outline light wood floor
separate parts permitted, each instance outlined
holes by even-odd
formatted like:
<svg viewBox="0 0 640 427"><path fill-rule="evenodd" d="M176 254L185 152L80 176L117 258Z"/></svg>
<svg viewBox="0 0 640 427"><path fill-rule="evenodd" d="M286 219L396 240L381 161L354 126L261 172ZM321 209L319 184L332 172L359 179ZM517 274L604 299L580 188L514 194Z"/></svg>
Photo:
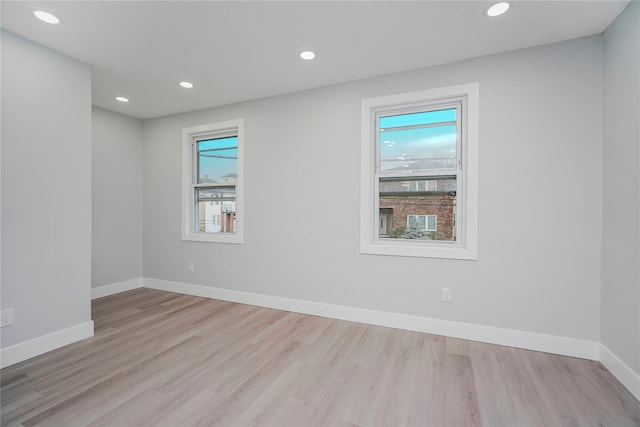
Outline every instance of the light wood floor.
<svg viewBox="0 0 640 427"><path fill-rule="evenodd" d="M47 426L220 426L237 425L290 426L640 426L640 404L598 362L305 315L145 289L140 289L93 301L94 337L1 370L2 425Z"/></svg>

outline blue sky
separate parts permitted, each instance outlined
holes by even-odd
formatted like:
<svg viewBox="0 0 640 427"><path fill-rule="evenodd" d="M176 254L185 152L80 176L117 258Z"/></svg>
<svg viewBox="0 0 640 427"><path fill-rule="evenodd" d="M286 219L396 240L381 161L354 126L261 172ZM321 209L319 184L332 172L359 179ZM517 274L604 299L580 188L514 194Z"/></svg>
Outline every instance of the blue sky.
<svg viewBox="0 0 640 427"><path fill-rule="evenodd" d="M427 157L451 159L451 166L455 168L457 140L456 126L449 123L456 121L456 109L443 110L384 117L380 118L380 147L381 169L383 171L410 164L414 161ZM394 130L390 130L398 127L422 125L431 125L443 122L442 126Z"/></svg>
<svg viewBox="0 0 640 427"><path fill-rule="evenodd" d="M219 183L222 177L230 173L237 174L237 161L238 151L237 149L238 141L237 137L230 137L228 138L215 139L204 141L199 141L198 146L200 151L212 149L217 149L216 151L204 152L199 157L199 182L208 182L202 178L207 174L210 181L212 179ZM217 157L208 157L210 156L219 156Z"/></svg>

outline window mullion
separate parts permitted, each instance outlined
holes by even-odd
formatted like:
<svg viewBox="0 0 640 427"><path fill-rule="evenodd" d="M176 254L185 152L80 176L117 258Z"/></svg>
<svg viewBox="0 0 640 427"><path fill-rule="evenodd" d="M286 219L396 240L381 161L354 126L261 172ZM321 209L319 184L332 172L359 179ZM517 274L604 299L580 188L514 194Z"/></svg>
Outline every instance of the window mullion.
<svg viewBox="0 0 640 427"><path fill-rule="evenodd" d="M232 183L197 183L192 185L193 188L227 188L236 187L236 184Z"/></svg>
<svg viewBox="0 0 640 427"><path fill-rule="evenodd" d="M192 174L191 179L192 179L191 183L193 187L197 182L198 168L198 164L197 155L198 157L197 148L197 142L194 137L191 142L191 165L192 163L191 170Z"/></svg>
<svg viewBox="0 0 640 427"><path fill-rule="evenodd" d="M460 171L458 170L434 170L432 171L423 171L411 173L391 173L387 172L383 173L378 173L376 178L382 179L389 178L401 180L402 179L416 179L423 178L427 179L431 177L438 177L442 178L447 177L455 177L459 175Z"/></svg>
<svg viewBox="0 0 640 427"><path fill-rule="evenodd" d="M465 179L463 166L464 156L464 152L466 133L465 129L466 121L466 100L463 100L457 110L458 110L457 117L457 175L456 203L455 210L456 220L454 226L457 240L460 240L463 246L465 243L465 232L464 225L466 221L463 207L463 203L460 203L461 200L466 202L464 179Z"/></svg>

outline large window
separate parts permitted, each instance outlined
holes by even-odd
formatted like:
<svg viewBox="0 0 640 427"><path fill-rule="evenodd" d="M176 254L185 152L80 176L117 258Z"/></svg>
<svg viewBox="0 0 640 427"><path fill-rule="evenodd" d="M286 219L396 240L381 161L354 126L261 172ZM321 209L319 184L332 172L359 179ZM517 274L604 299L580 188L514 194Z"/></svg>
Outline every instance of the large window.
<svg viewBox="0 0 640 427"><path fill-rule="evenodd" d="M477 161L478 83L362 100L362 203L361 252L377 254L472 259L477 258Z"/></svg>
<svg viewBox="0 0 640 427"><path fill-rule="evenodd" d="M183 132L183 240L189 240L229 243L242 243L242 164L243 120L225 122L187 128Z"/></svg>

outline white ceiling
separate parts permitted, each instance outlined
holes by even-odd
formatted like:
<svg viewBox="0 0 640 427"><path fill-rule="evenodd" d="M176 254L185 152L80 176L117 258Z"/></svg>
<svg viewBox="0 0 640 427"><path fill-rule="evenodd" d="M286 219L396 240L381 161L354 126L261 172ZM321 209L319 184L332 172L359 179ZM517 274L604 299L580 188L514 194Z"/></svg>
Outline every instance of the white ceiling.
<svg viewBox="0 0 640 427"><path fill-rule="evenodd" d="M93 105L139 118L149 118L319 87L337 83L440 64L506 51L602 33L624 8L629 1L515 1L507 14L491 19L484 15L491 1L253 1L159 1L1 1L1 28L93 65ZM56 14L63 22L58 25L44 24L31 14L35 8ZM314 50L318 55L314 61L302 61L297 54L306 49ZM180 80L192 81L196 87L188 91L178 86ZM114 99L119 94L131 99L130 104L121 104Z"/></svg>

